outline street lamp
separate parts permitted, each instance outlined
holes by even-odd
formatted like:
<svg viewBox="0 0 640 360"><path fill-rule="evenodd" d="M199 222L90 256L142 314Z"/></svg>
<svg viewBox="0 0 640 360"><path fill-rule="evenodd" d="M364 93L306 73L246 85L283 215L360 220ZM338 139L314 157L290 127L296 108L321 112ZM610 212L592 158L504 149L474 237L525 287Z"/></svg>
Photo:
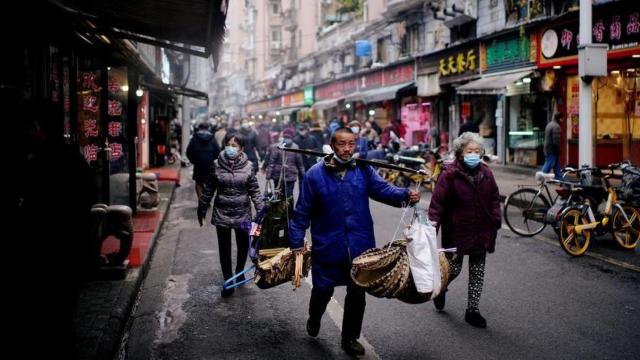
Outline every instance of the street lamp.
<svg viewBox="0 0 640 360"><path fill-rule="evenodd" d="M351 108L351 104L349 103L348 102L345 106L346 109L350 109Z"/></svg>
<svg viewBox="0 0 640 360"><path fill-rule="evenodd" d="M375 111L376 110L373 109L369 110L368 114L371 116L374 116L375 115Z"/></svg>
<svg viewBox="0 0 640 360"><path fill-rule="evenodd" d="M140 88L139 87L136 91L136 96L138 97L142 97L143 95L143 90Z"/></svg>

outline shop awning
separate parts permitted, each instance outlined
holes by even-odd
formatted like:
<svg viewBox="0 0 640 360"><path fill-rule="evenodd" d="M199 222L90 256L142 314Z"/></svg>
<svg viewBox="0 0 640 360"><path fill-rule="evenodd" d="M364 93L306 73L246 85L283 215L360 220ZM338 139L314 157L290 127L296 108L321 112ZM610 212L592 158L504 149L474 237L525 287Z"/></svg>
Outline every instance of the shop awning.
<svg viewBox="0 0 640 360"><path fill-rule="evenodd" d="M312 108L318 110L323 110L338 106L338 102L343 99L341 98L337 98L339 99L332 99L324 100L316 102L312 105Z"/></svg>
<svg viewBox="0 0 640 360"><path fill-rule="evenodd" d="M91 22L91 26L96 33L122 38L126 38L141 42L177 50L196 55L206 57L212 54L216 55L224 37L227 6L228 0L137 0L133 1L123 0L48 0L53 4L84 20Z"/></svg>
<svg viewBox="0 0 640 360"><path fill-rule="evenodd" d="M414 84L414 82L409 82L396 85L354 93L349 95L345 97L345 101L348 102L361 101L365 103L373 103L396 98L396 93L401 89L410 86Z"/></svg>
<svg viewBox="0 0 640 360"><path fill-rule="evenodd" d="M160 92L171 94L180 95L194 98L206 101L208 105L209 99L208 94L204 92L197 90L179 86L173 85L142 82L141 86L150 90Z"/></svg>
<svg viewBox="0 0 640 360"><path fill-rule="evenodd" d="M527 76L532 75L532 70L523 71L489 76L485 76L481 78L460 86L455 89L458 94L473 95L488 95L503 94L507 92L507 87Z"/></svg>

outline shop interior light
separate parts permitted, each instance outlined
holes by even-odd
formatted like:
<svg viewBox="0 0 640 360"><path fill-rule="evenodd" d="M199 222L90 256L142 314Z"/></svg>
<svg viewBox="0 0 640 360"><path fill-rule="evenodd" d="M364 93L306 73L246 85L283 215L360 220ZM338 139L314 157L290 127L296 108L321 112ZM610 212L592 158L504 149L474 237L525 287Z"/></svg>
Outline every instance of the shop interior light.
<svg viewBox="0 0 640 360"><path fill-rule="evenodd" d="M279 116L280 114L280 112L278 111L276 111L276 116Z"/></svg>
<svg viewBox="0 0 640 360"><path fill-rule="evenodd" d="M351 104L349 103L348 102L345 106L346 109L350 109L351 108Z"/></svg>
<svg viewBox="0 0 640 360"><path fill-rule="evenodd" d="M368 113L370 116L374 116L375 114L375 110L371 109L371 111L370 109Z"/></svg>
<svg viewBox="0 0 640 360"><path fill-rule="evenodd" d="M259 119L263 119L263 115L259 115L258 117Z"/></svg>
<svg viewBox="0 0 640 360"><path fill-rule="evenodd" d="M620 71L618 70L613 70L610 72L612 75L616 75L620 73Z"/></svg>
<svg viewBox="0 0 640 360"><path fill-rule="evenodd" d="M136 91L136 96L138 97L142 97L143 95L143 90L140 88L139 87Z"/></svg>
<svg viewBox="0 0 640 360"><path fill-rule="evenodd" d="M526 84L531 83L531 78L527 77L526 77L522 79L522 82Z"/></svg>
<svg viewBox="0 0 640 360"><path fill-rule="evenodd" d="M251 115L251 119L255 119L255 115Z"/></svg>
<svg viewBox="0 0 640 360"><path fill-rule="evenodd" d="M100 35L100 39L104 42L108 44L111 44L111 42L109 38L104 35Z"/></svg>
<svg viewBox="0 0 640 360"><path fill-rule="evenodd" d="M634 54L633 53L632 58L640 58L640 54Z"/></svg>
<svg viewBox="0 0 640 360"><path fill-rule="evenodd" d="M557 70L562 68L563 67L559 65L554 65L556 66L552 66L554 67L552 68Z"/></svg>
<svg viewBox="0 0 640 360"><path fill-rule="evenodd" d="M628 72L635 72L636 70L632 68L628 69L625 70Z"/></svg>
<svg viewBox="0 0 640 360"><path fill-rule="evenodd" d="M107 70L110 71L111 69L111 67L107 67Z"/></svg>
<svg viewBox="0 0 640 360"><path fill-rule="evenodd" d="M128 85L124 85L122 86L121 87L121 91L126 92L128 92L129 88Z"/></svg>
<svg viewBox="0 0 640 360"><path fill-rule="evenodd" d="M272 121L273 123L277 122L276 118L272 118Z"/></svg>
<svg viewBox="0 0 640 360"><path fill-rule="evenodd" d="M519 86L523 85L523 82L522 81L518 81L514 84L517 86Z"/></svg>
<svg viewBox="0 0 640 360"><path fill-rule="evenodd" d="M534 134L533 131L511 131L510 130L509 135L529 135L529 136Z"/></svg>

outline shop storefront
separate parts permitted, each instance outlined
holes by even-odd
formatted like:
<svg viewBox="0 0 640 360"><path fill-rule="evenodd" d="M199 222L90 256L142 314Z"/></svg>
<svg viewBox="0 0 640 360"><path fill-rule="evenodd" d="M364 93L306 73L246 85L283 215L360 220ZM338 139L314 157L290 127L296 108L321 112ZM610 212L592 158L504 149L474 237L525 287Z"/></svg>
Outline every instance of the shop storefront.
<svg viewBox="0 0 640 360"><path fill-rule="evenodd" d="M536 56L535 48L536 42L535 33L531 34L524 31L506 34L499 37L483 40L480 47L480 66L483 77L456 88L459 95L468 95L472 108L483 114L479 123L480 133L485 139L487 152L498 155L503 163L532 166L540 165L544 161L542 151L544 130L548 117L548 102L544 95L537 91L539 82L534 73Z"/></svg>
<svg viewBox="0 0 640 360"><path fill-rule="evenodd" d="M313 86L309 86L302 90L282 95L281 102L282 106L279 112L285 122L289 122L300 123L308 119L311 120L314 116L311 110L311 105L313 105Z"/></svg>
<svg viewBox="0 0 640 360"><path fill-rule="evenodd" d="M393 119L402 118L402 109L405 104L415 104L415 61L408 61L381 69L358 75L345 81L345 87L352 92L345 97L345 103L353 110L352 117L362 122L371 116L382 130ZM414 130L419 132L420 128L415 128L412 120L409 127L405 126L410 133L405 134L405 140L411 144Z"/></svg>
<svg viewBox="0 0 640 360"><path fill-rule="evenodd" d="M610 163L629 160L635 163L640 163L640 103L639 99L640 43L640 11L629 11L630 2L622 2L594 6L593 31L593 43L607 43L610 48L608 55L608 76L594 79L592 83L593 114L594 162L597 166L605 166ZM577 72L578 19L574 18L561 23L554 24L540 29L539 68L544 69L546 81L559 99L556 109L562 113L565 120L562 124L563 136L566 140L563 150L562 159L569 165L578 166L578 129L580 120L579 107L579 79Z"/></svg>

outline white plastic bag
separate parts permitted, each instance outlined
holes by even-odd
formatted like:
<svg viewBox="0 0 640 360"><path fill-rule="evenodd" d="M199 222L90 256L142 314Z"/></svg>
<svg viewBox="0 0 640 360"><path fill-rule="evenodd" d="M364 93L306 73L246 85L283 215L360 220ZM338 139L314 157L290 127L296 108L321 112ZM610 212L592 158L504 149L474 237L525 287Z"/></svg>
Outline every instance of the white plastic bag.
<svg viewBox="0 0 640 360"><path fill-rule="evenodd" d="M407 233L407 250L411 272L416 288L419 293L431 293L431 299L439 294L441 290L441 277L439 257L437 246L437 235L435 227L428 221L423 222L415 220Z"/></svg>

